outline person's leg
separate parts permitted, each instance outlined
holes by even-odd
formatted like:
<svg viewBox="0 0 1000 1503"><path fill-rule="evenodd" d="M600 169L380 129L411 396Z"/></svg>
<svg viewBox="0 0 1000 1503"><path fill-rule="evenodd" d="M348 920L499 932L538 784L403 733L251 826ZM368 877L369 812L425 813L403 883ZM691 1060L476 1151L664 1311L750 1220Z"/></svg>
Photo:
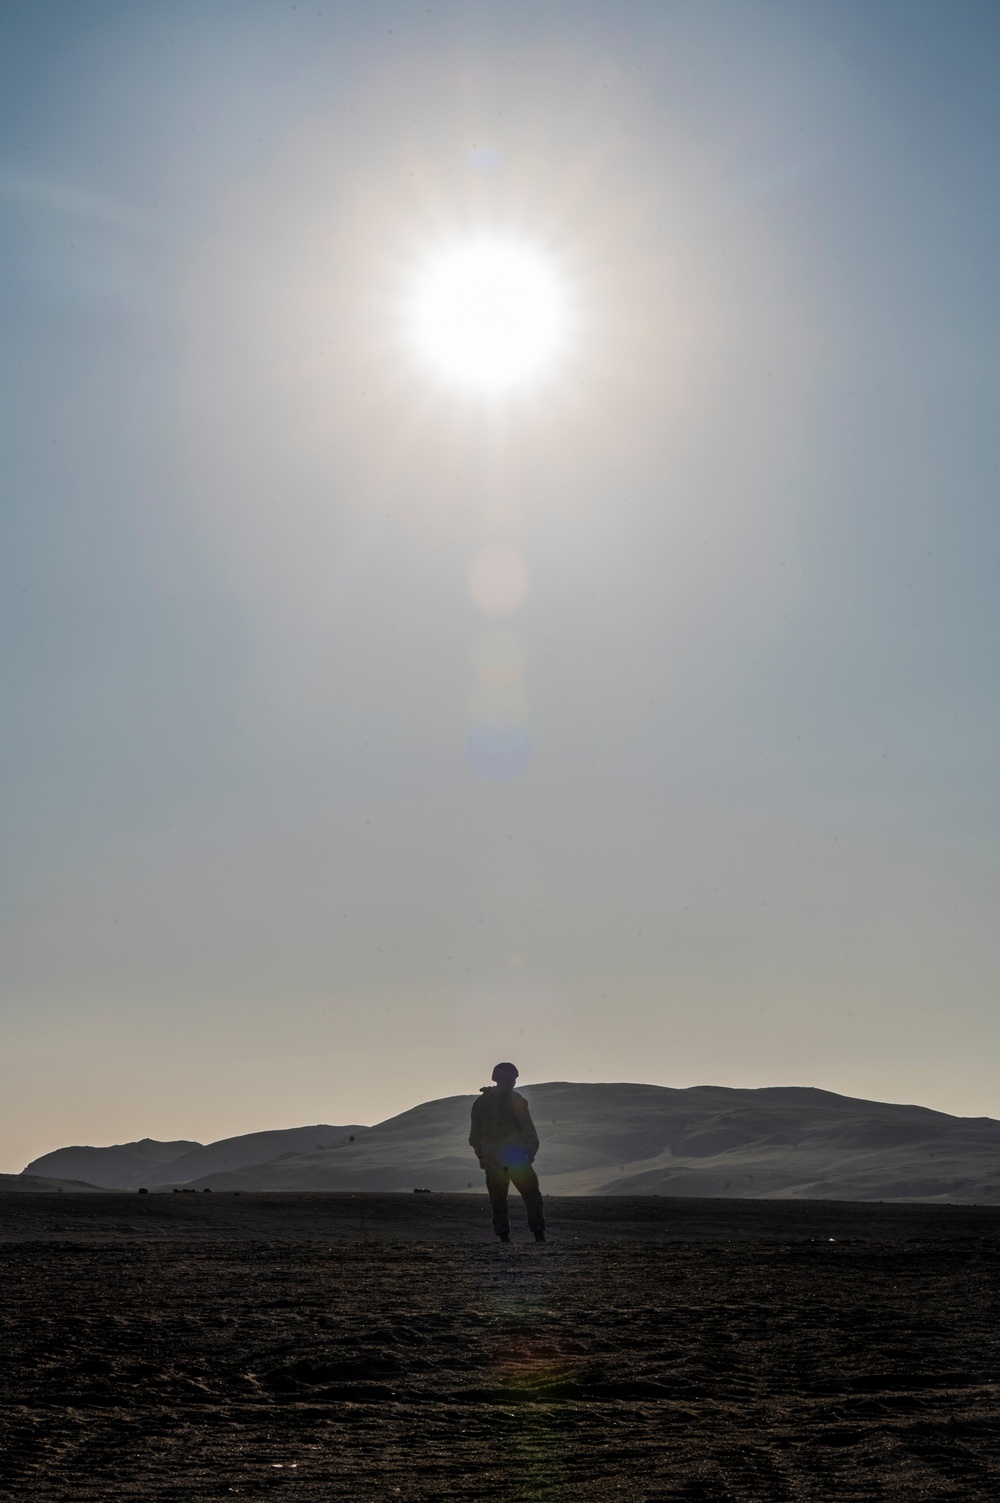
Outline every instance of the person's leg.
<svg viewBox="0 0 1000 1503"><path fill-rule="evenodd" d="M509 1174L507 1170L498 1164L487 1162L484 1166L487 1188L491 1205L494 1231L498 1237L509 1238L510 1230L508 1207Z"/></svg>
<svg viewBox="0 0 1000 1503"><path fill-rule="evenodd" d="M529 1228L535 1234L544 1233L545 1225L542 1197L537 1176L532 1166L530 1164L510 1170L510 1176L525 1203Z"/></svg>

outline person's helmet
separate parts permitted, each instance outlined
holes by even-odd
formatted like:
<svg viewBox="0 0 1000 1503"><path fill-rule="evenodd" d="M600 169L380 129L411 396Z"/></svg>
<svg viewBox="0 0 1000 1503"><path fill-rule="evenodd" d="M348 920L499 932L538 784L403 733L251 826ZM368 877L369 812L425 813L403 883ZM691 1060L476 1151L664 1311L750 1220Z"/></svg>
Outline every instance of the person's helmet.
<svg viewBox="0 0 1000 1503"><path fill-rule="evenodd" d="M494 1067L491 1079L497 1083L502 1076L512 1076L516 1079L519 1074L517 1067L509 1062L501 1062Z"/></svg>

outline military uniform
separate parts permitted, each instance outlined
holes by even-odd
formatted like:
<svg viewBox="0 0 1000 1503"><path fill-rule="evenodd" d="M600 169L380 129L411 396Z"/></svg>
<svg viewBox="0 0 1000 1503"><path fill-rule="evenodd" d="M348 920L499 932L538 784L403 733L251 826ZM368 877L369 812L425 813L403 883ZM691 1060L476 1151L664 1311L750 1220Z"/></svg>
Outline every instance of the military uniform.
<svg viewBox="0 0 1000 1503"><path fill-rule="evenodd" d="M541 1193L532 1162L540 1144L532 1122L527 1101L512 1088L496 1085L482 1088L480 1096L473 1104L470 1142L484 1170L492 1209L494 1231L503 1239L509 1238L508 1194L510 1183L514 1184L525 1202L529 1227L538 1236L544 1233L545 1225Z"/></svg>

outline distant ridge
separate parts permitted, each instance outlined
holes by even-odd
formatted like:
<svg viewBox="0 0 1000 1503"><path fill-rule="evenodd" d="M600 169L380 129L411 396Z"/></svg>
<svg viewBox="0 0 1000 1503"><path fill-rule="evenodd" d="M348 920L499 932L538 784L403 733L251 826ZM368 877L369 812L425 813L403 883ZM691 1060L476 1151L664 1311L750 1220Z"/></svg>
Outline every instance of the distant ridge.
<svg viewBox="0 0 1000 1503"><path fill-rule="evenodd" d="M161 1142L147 1138L138 1142L101 1148L82 1146L65 1147L46 1154L28 1164L22 1174L82 1180L101 1188L134 1188L146 1183L146 1177L163 1165L200 1146L187 1140Z"/></svg>
<svg viewBox="0 0 1000 1503"><path fill-rule="evenodd" d="M283 1153L325 1147L365 1128L350 1125L341 1127L322 1125L265 1131L225 1139L206 1145L193 1141L162 1142L147 1138L133 1143L103 1147L76 1146L57 1149L27 1164L23 1174L74 1178L88 1181L93 1186L110 1189L152 1188L160 1184L184 1182L219 1171L227 1171L270 1160Z"/></svg>
<svg viewBox="0 0 1000 1503"><path fill-rule="evenodd" d="M524 1087L542 1142L536 1166L548 1193L796 1198L1000 1204L1000 1122L987 1118L960 1118L919 1106L872 1102L809 1087L737 1088L702 1086L680 1089L650 1085L554 1082ZM60 1174L113 1188L135 1188L135 1173L113 1185L109 1178L134 1150L182 1148L172 1160L163 1153L143 1170L149 1188L187 1186L199 1189L293 1191L482 1190L482 1177L466 1140L473 1094L428 1101L373 1127L313 1127L247 1135L208 1145L131 1144L109 1149L62 1149L34 1161L24 1173ZM126 1157L78 1159L80 1154Z"/></svg>
<svg viewBox="0 0 1000 1503"><path fill-rule="evenodd" d="M0 1194L9 1193L41 1192L58 1193L76 1193L97 1191L99 1187L76 1180L55 1179L30 1175L23 1173L19 1175L7 1174L0 1174Z"/></svg>

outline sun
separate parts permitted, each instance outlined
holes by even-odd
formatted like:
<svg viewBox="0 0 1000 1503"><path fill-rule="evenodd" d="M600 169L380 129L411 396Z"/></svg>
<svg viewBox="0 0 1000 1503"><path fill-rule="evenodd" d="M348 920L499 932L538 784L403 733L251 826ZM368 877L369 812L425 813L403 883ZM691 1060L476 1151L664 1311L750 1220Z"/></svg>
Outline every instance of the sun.
<svg viewBox="0 0 1000 1503"><path fill-rule="evenodd" d="M567 342L569 319L565 281L545 254L520 242L485 237L464 240L429 256L413 279L407 312L411 342L424 363L447 383L471 392L503 393L541 377L555 365Z"/></svg>

